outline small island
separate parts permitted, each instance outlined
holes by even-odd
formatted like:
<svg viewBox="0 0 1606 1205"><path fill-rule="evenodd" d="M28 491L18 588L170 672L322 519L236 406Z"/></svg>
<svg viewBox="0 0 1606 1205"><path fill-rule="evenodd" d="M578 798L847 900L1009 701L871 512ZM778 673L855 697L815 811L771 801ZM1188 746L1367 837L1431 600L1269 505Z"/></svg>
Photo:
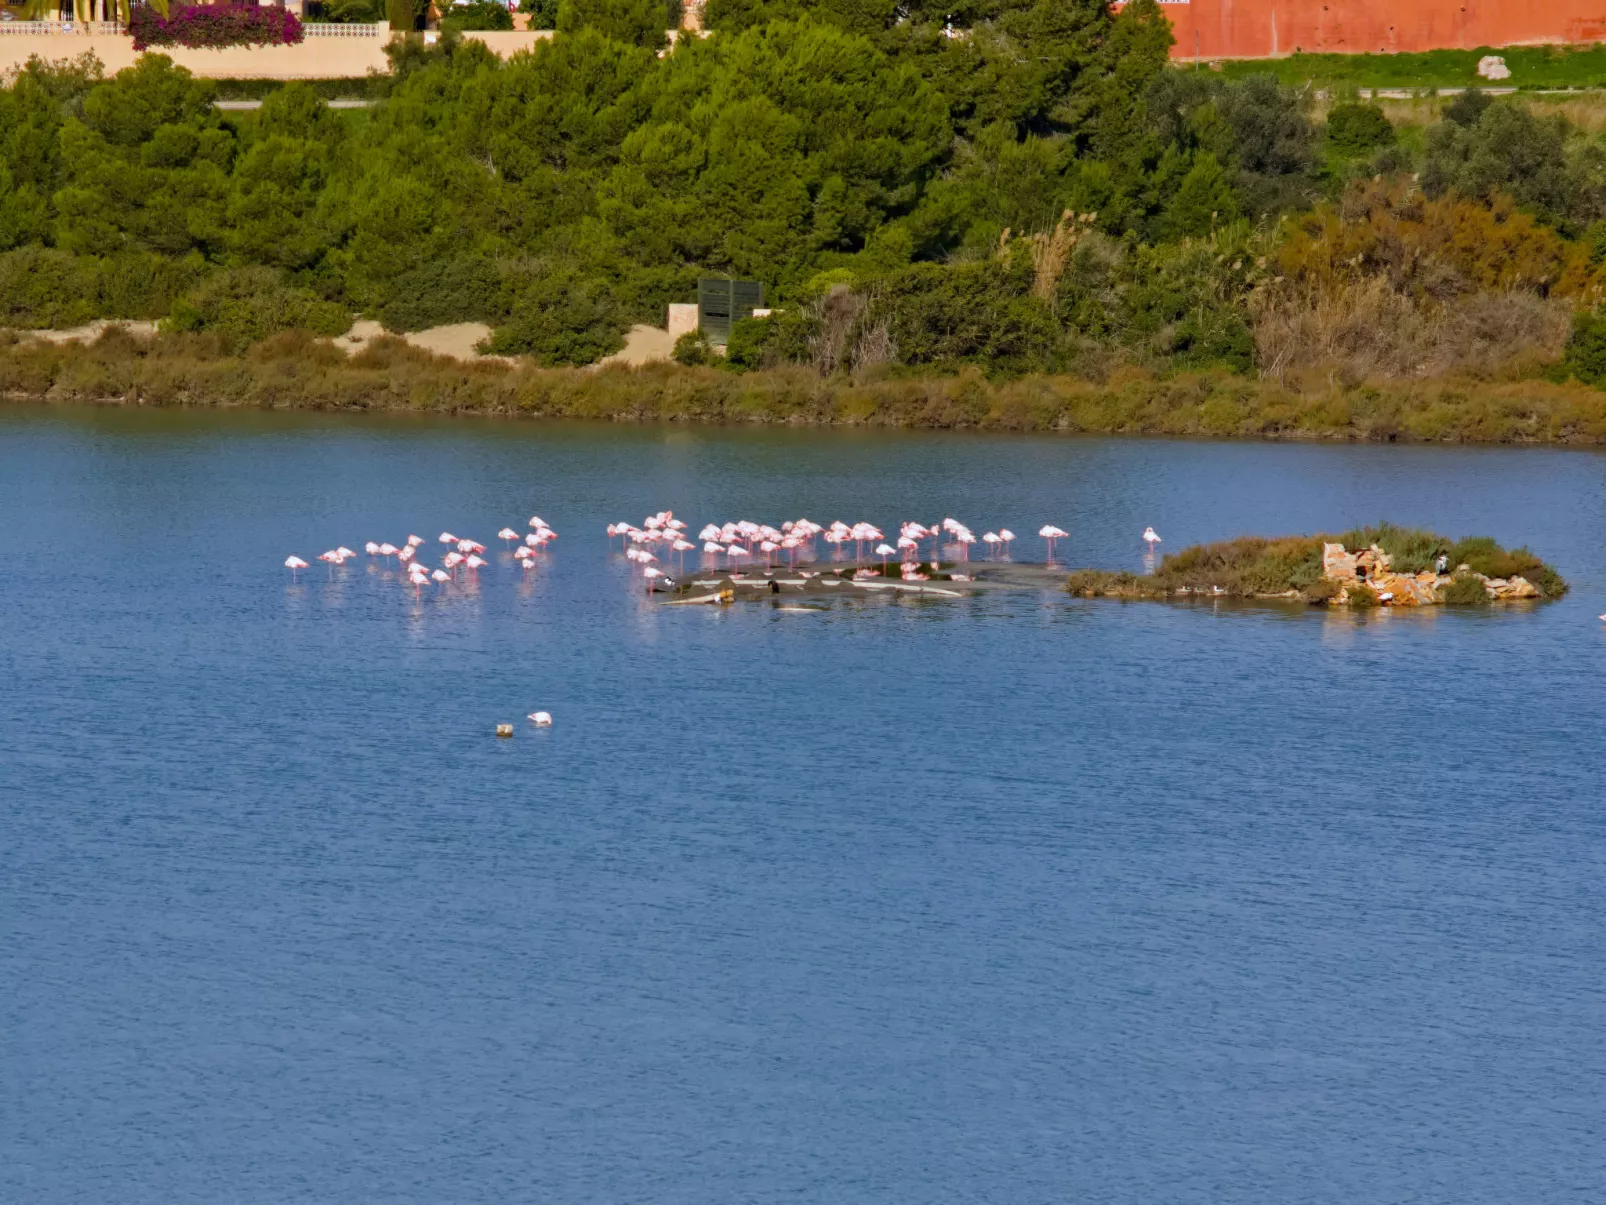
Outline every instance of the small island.
<svg viewBox="0 0 1606 1205"><path fill-rule="evenodd" d="M1250 537L1190 547L1165 557L1151 575L1089 569L1072 572L1065 587L1075 595L1149 600L1219 598L1298 601L1315 605L1358 607L1487 604L1555 599L1567 592L1567 583L1554 569L1524 547L1509 551L1487 536L1456 541L1425 531L1383 524L1336 535Z"/></svg>

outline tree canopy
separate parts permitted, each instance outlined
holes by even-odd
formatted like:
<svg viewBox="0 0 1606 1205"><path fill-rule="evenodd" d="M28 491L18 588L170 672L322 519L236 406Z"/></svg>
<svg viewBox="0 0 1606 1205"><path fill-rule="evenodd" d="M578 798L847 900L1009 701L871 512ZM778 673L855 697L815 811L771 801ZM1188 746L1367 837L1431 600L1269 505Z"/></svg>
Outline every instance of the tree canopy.
<svg viewBox="0 0 1606 1205"><path fill-rule="evenodd" d="M504 62L467 39L399 42L383 100L368 111L331 113L307 85L286 85L253 113L219 113L211 87L155 53L108 79L91 63L31 65L0 90L0 281L44 274L57 293L26 289L0 307L2 321L164 316L184 329L256 331L287 322L324 330L339 312L372 314L397 331L472 318L495 326L494 347L556 364L589 362L615 348L632 321L661 322L666 303L691 298L700 274L758 278L790 317L742 337L746 359L803 358L830 344L829 363L982 364L1001 372L1068 364L1115 345L1176 364L1252 364L1244 298L1254 287L1251 241L1285 212L1307 209L1396 149L1386 118L1369 105L1335 108L1328 152L1304 99L1265 76L1239 81L1167 66L1170 28L1153 0L1133 0L1116 14L1101 0L961 0L956 7L874 0L708 0L709 37L664 42L665 0L562 0L554 39ZM1429 135L1422 187L1492 203L1505 196L1567 233L1599 218L1606 170L1570 143L1567 126L1474 95ZM832 343L821 330L851 314L853 332Z"/></svg>

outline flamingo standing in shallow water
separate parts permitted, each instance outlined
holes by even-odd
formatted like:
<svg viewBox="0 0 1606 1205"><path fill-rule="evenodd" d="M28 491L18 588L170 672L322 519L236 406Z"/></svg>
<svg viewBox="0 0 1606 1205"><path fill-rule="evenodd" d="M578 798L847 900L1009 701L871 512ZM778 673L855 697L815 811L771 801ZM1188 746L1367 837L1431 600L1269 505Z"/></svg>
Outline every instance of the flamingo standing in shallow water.
<svg viewBox="0 0 1606 1205"><path fill-rule="evenodd" d="M1162 541L1152 526L1145 528L1142 538L1148 546L1148 550L1152 554L1156 545Z"/></svg>
<svg viewBox="0 0 1606 1205"><path fill-rule="evenodd" d="M1048 562L1053 563L1055 550L1055 540L1066 537L1069 533L1053 525L1044 525L1039 532L1039 536L1048 542Z"/></svg>
<svg viewBox="0 0 1606 1205"><path fill-rule="evenodd" d="M293 555L286 558L284 565L292 572L292 581L294 582L298 580L296 576L299 570L304 569L308 567L308 562L296 556Z"/></svg>

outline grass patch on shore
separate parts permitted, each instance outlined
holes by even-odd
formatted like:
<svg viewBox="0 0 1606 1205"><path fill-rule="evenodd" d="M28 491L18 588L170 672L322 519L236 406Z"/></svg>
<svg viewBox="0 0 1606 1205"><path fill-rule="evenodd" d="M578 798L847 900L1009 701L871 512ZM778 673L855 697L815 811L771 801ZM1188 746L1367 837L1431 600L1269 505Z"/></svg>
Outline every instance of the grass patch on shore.
<svg viewBox="0 0 1606 1205"><path fill-rule="evenodd" d="M822 376L804 367L745 373L662 364L640 368L552 369L447 360L386 337L353 357L307 331L287 331L237 353L209 334L169 333L146 341L114 327L93 343L56 345L0 331L0 397L18 401L440 413L649 421L823 425L1236 438L1411 442L1606 445L1606 392L1574 382L1429 380L1345 389L1340 383L1311 388L1219 372L1162 376L1126 369L1102 381L1043 374L993 382L974 369L951 375Z"/></svg>
<svg viewBox="0 0 1606 1205"><path fill-rule="evenodd" d="M1487 536L1455 540L1434 533L1385 523L1336 535L1248 537L1188 547L1165 557L1152 575L1090 569L1073 572L1067 579L1067 591L1082 596L1157 599L1197 596L1263 599L1285 597L1315 604L1327 602L1339 592L1334 583L1323 575L1322 552L1325 543L1339 543L1352 552L1378 546L1391 558L1391 572L1410 575L1432 568L1442 554L1452 570L1465 565L1442 591L1446 604L1483 604L1489 601L1479 574L1489 578L1525 577L1546 600L1561 597L1569 587L1559 573L1526 548L1506 549ZM1352 606L1378 605L1378 595L1368 586L1351 586L1348 603Z"/></svg>
<svg viewBox="0 0 1606 1205"><path fill-rule="evenodd" d="M1484 87L1515 87L1521 89L1606 88L1606 45L1485 47L1471 50L1439 50L1415 53L1383 54L1298 53L1279 59L1225 60L1221 71L1230 79L1269 73L1285 84L1299 87L1311 82L1320 88L1422 89ZM1500 55L1512 72L1510 79L1493 83L1477 77L1477 61L1487 55Z"/></svg>

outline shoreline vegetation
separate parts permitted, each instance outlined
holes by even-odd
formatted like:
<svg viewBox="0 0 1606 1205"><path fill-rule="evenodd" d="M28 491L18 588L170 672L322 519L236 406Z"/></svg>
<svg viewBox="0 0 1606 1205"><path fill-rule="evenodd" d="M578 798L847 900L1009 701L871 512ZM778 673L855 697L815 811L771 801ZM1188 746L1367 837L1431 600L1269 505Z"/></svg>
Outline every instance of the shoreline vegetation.
<svg viewBox="0 0 1606 1205"><path fill-rule="evenodd" d="M0 329L60 333L98 322L141 322L154 338L113 331L89 346L44 347L0 330L0 397L43 400L1098 433L1246 438L1600 445L1606 442L1606 114L1597 100L1465 93L1377 105L1343 82L1322 99L1287 71L1343 66L1325 59L1189 71L1170 64L1171 28L1155 0L1004 0L966 16L936 5L848 7L826 0L709 0L706 36L665 45L662 3L578 0L560 8L554 37L506 60L455 34L393 40L363 108L329 110L319 89L293 82L265 93L260 109L218 111L219 89L152 52L110 78L92 58L29 64L0 83ZM734 319L723 347L694 331L670 343L665 315L711 276L761 283L763 311ZM484 330L485 363L448 363L384 337L358 349L354 321L418 344L442 329ZM1512 52L1516 77L1606 73L1606 50ZM643 329L675 363L617 368ZM1398 70L1464 73L1472 61L1459 54L1393 63Z"/></svg>
<svg viewBox="0 0 1606 1205"><path fill-rule="evenodd" d="M326 337L291 329L238 351L205 334L168 332L149 339L114 325L92 342L51 343L0 329L0 399L27 402L391 412L674 422L779 424L1296 440L1606 445L1606 393L1574 382L1433 380L1352 387L1323 382L1309 387L1215 371L1162 376L1136 368L1117 369L1100 381L1060 374L990 379L972 367L949 375L909 375L892 370L827 378L800 366L736 373L717 368L662 364L594 370L454 361L384 336L350 356Z"/></svg>
<svg viewBox="0 0 1606 1205"><path fill-rule="evenodd" d="M1228 599L1279 601L1358 608L1435 605L1483 606L1497 603L1553 600L1567 593L1568 585L1557 571L1526 548L1506 549L1487 536L1455 540L1425 531L1385 523L1336 535L1250 537L1190 547L1166 556L1151 575L1086 569L1071 573L1065 588L1075 595L1142 600Z"/></svg>

